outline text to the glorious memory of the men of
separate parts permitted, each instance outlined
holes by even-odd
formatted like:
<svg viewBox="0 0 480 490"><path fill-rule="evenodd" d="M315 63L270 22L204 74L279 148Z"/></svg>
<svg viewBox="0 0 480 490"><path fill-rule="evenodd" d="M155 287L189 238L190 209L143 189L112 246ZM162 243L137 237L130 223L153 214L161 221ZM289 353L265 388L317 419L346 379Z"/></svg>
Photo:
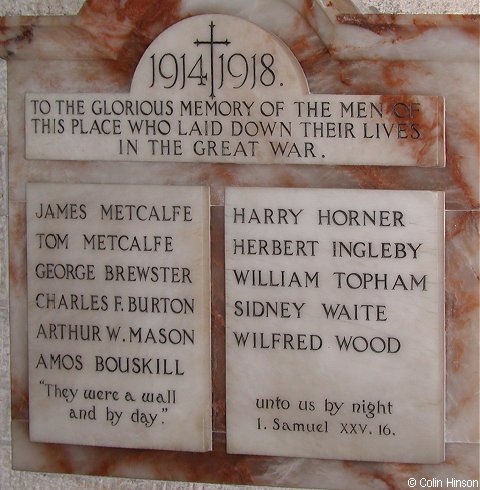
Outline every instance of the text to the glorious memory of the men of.
<svg viewBox="0 0 480 490"><path fill-rule="evenodd" d="M231 188L227 191L225 209L227 345L227 446L230 453L380 461L430 463L444 461L443 283L443 193L410 191Z"/></svg>
<svg viewBox="0 0 480 490"><path fill-rule="evenodd" d="M199 187L104 185L29 184L27 202L30 435L34 441L207 452L211 447L210 314L209 273L209 200L207 188Z"/></svg>

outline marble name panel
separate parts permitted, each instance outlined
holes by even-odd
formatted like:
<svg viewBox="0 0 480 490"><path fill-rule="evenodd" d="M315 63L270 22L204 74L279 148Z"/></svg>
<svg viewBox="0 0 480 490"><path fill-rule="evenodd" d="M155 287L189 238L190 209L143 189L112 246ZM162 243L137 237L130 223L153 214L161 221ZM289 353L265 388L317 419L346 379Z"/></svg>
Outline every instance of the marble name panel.
<svg viewBox="0 0 480 490"><path fill-rule="evenodd" d="M100 160L158 162L192 162L426 166L445 166L444 97L421 95L310 95L304 72L292 52L274 35L243 19L219 14L195 16L177 23L156 38L140 59L132 80L130 94L80 93L27 93L25 104L26 154L29 159L64 160Z"/></svg>
<svg viewBox="0 0 480 490"><path fill-rule="evenodd" d="M209 193L206 187L177 187L173 186L29 184L27 190L28 316L30 436L33 441L136 448L164 449L201 452L211 450L210 300L209 260Z"/></svg>
<svg viewBox="0 0 480 490"><path fill-rule="evenodd" d="M225 198L227 394L227 449L228 453L410 463L438 463L444 460L444 197L441 192L256 188L227 188Z"/></svg>

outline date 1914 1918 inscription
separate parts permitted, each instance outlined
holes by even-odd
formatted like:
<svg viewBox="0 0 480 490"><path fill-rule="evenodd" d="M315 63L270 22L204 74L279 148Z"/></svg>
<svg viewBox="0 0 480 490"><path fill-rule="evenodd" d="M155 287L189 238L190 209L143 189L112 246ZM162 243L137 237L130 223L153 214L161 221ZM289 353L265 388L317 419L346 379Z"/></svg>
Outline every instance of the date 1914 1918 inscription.
<svg viewBox="0 0 480 490"><path fill-rule="evenodd" d="M216 47L228 46L232 43L229 39L221 40L216 40L214 36L215 25L212 20L209 25L210 29L210 38L206 40L196 40L192 43L198 48L207 47L208 55L202 53L191 58L191 50L178 55L170 52L160 53L153 53L150 57L152 65L151 70L151 83L149 88L154 87L157 83L164 89L174 89L182 90L188 87L189 83L193 83L199 86L208 86L210 90L209 96L213 99L216 95L216 91L222 89L226 83L229 89L234 91L245 86L251 89L255 88L258 83L265 87L270 87L275 84L276 76L274 69L274 55L269 53L245 55L241 52L236 52L226 55L225 53L217 54Z"/></svg>

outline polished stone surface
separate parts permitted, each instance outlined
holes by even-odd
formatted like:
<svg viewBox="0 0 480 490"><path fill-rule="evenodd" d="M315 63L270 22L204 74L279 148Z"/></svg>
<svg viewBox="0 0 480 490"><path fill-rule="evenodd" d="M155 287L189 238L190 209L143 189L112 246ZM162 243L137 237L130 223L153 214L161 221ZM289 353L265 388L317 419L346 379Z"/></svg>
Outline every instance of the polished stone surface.
<svg viewBox="0 0 480 490"><path fill-rule="evenodd" d="M210 311L209 248L209 200L207 187L29 184L27 201L29 372L30 437L31 441L202 452L211 449Z"/></svg>
<svg viewBox="0 0 480 490"><path fill-rule="evenodd" d="M351 165L408 166L445 166L444 101L442 97L395 95L310 95L303 70L294 55L280 39L255 25L237 17L222 15L198 15L174 24L155 39L146 50L136 67L129 94L33 93L26 96L26 154L29 159L54 160L101 160L151 162L176 162Z"/></svg>
<svg viewBox="0 0 480 490"><path fill-rule="evenodd" d="M121 4L91 0L77 18L36 18L4 19L2 54L9 57L9 87L10 297L13 455L13 466L30 470L195 481L322 488L406 488L407 477L478 478L478 135L478 16L336 16L338 11L301 1L218 2L169 0L160 4L132 1ZM224 186L248 186L409 189L445 191L447 212L446 261L446 342L447 360L446 463L439 465L407 465L225 455L223 260L223 212ZM26 315L25 182L36 182L211 185L212 213L212 371L214 410L214 452L205 454L163 453L113 448L108 450L82 446L31 443L28 438L28 413ZM128 92L135 67L150 42L168 26L185 17L205 13L236 14L279 36L297 56L307 77L311 94L422 94L446 97L447 167L443 168L276 166L201 164L176 164L32 161L24 159L24 102L26 93L97 93ZM119 480L76 480L67 485L123 485ZM36 475L32 482L65 482L59 477L45 478ZM349 38L365 42L368 48L362 51L349 44ZM14 471L13 482L27 481L16 477Z"/></svg>
<svg viewBox="0 0 480 490"><path fill-rule="evenodd" d="M400 191L227 188L225 207L227 368L227 451L233 453L412 463L438 463L444 460L444 356L443 194L434 192Z"/></svg>

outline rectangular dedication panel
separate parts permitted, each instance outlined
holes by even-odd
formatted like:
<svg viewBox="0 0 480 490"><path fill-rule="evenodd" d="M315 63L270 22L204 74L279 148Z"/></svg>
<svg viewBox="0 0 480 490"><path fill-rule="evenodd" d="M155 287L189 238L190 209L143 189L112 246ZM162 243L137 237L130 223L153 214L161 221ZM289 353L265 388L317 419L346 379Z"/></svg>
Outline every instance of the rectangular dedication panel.
<svg viewBox="0 0 480 490"><path fill-rule="evenodd" d="M226 194L227 397L227 449L232 453L356 460L425 463L438 463L444 460L444 421L443 194L438 192L408 191L230 188Z"/></svg>
<svg viewBox="0 0 480 490"><path fill-rule="evenodd" d="M209 278L209 194L207 188L163 186L29 184L27 191L28 292L30 432L32 441L191 451L211 450L211 410Z"/></svg>
<svg viewBox="0 0 480 490"><path fill-rule="evenodd" d="M149 161L248 163L431 166L445 166L444 137L444 100L437 96L323 95L305 95L295 98L287 94L262 100L247 95L241 101L229 99L213 100L208 96L204 99L171 97L167 100L136 98L122 94L26 94L26 155L30 159Z"/></svg>

